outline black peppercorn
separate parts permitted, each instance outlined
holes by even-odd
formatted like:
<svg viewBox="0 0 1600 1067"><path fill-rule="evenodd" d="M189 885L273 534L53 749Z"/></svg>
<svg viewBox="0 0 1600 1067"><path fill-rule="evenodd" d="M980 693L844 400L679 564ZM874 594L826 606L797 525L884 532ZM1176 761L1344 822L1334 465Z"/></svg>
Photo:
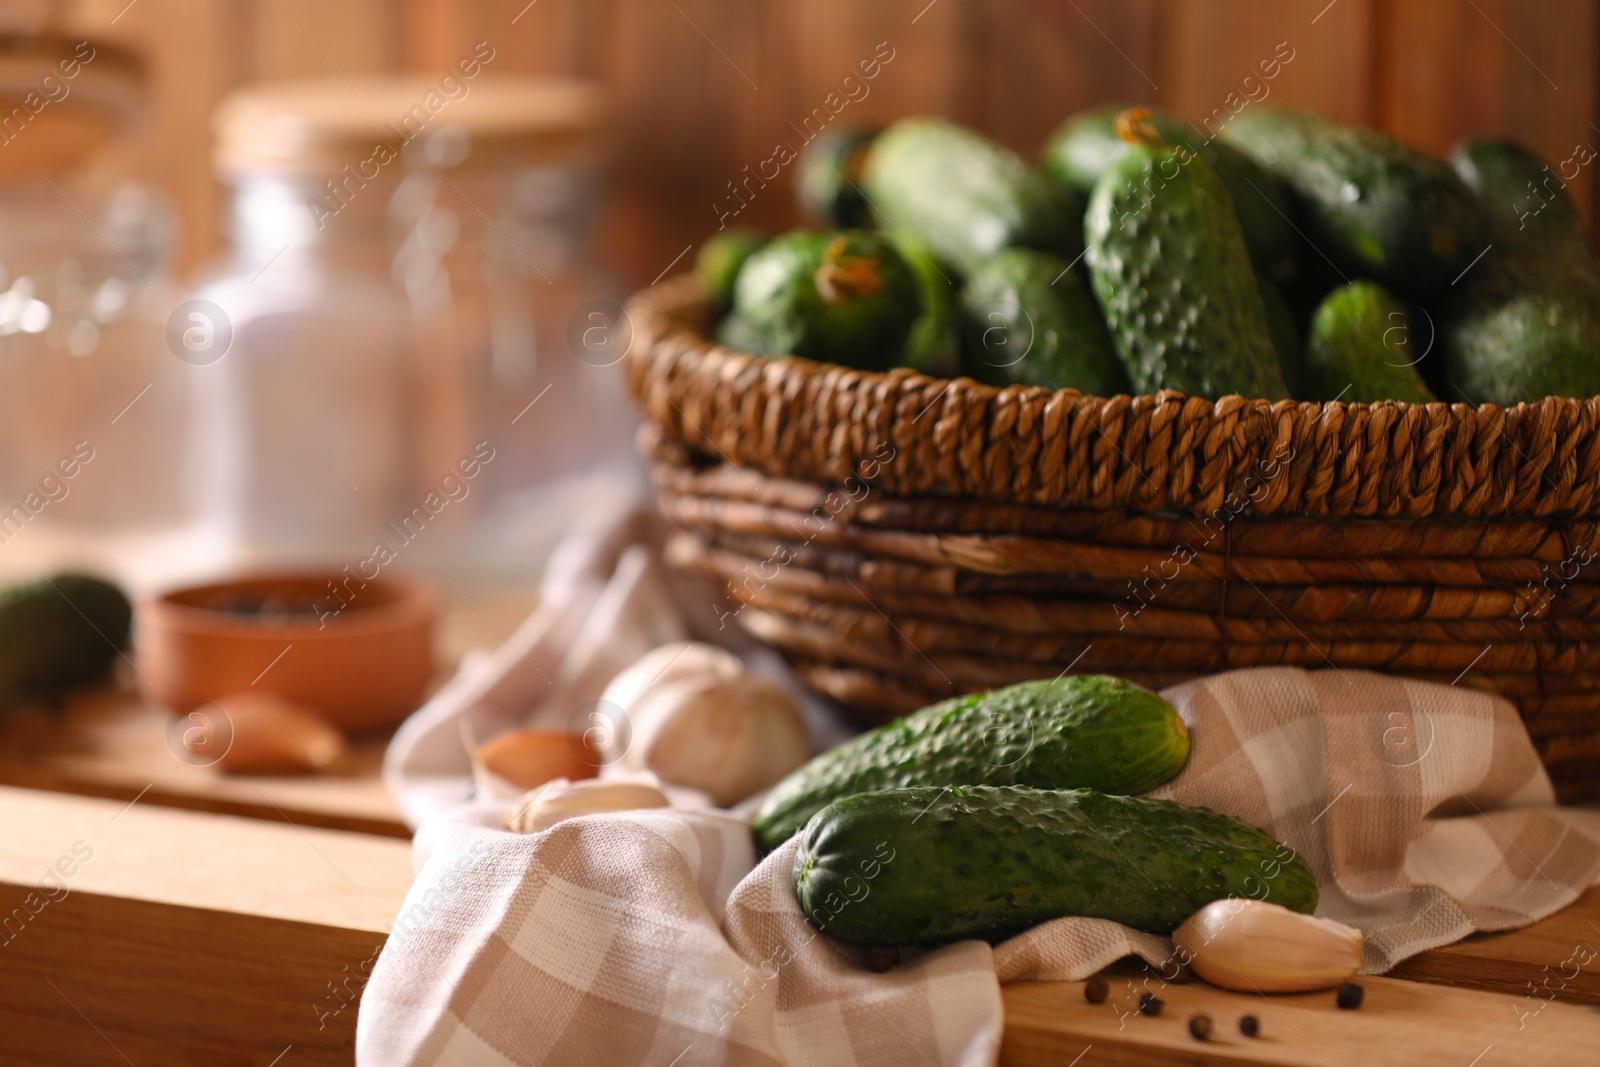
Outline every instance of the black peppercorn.
<svg viewBox="0 0 1600 1067"><path fill-rule="evenodd" d="M1109 993L1109 988L1105 979L1100 977L1093 977L1085 984L1084 991L1085 999L1092 1004L1099 1004L1105 1002Z"/></svg>
<svg viewBox="0 0 1600 1067"><path fill-rule="evenodd" d="M1164 1001L1149 992L1140 994L1139 1003L1139 1011L1148 1016L1156 1016L1160 1014L1164 1006Z"/></svg>
<svg viewBox="0 0 1600 1067"><path fill-rule="evenodd" d="M1212 1020L1208 1015L1198 1014L1190 1018L1188 1025L1191 1035L1198 1040L1203 1041L1209 1040L1212 1034Z"/></svg>
<svg viewBox="0 0 1600 1067"><path fill-rule="evenodd" d="M1239 1029L1244 1036L1253 1038L1258 1036L1260 1029L1259 1019L1253 1015L1243 1015L1239 1021Z"/></svg>
<svg viewBox="0 0 1600 1067"><path fill-rule="evenodd" d="M1337 990L1336 999L1337 1006L1342 1009L1351 1010L1360 1007L1364 996L1364 988L1359 984L1352 982L1347 982L1340 985Z"/></svg>

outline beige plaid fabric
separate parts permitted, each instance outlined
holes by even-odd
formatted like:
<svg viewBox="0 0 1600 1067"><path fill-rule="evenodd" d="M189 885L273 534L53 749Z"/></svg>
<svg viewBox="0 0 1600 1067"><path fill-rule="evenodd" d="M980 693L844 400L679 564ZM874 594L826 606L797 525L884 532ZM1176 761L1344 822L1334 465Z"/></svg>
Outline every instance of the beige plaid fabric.
<svg viewBox="0 0 1600 1067"><path fill-rule="evenodd" d="M528 837L496 830L504 801L466 807L430 820L417 835L419 874L365 991L358 1022L358 1063L371 1067L447 1064L852 1065L921 1063L978 1067L996 1061L1002 1024L1000 982L1083 978L1122 956L1138 955L1163 968L1172 951L1167 941L1097 919L1061 919L994 947L971 941L906 955L887 975L864 969L859 953L815 933L798 910L790 882L793 842L756 865L748 829L726 813L688 809L584 817ZM1166 691L1190 727L1194 747L1187 767L1158 795L1231 813L1268 830L1307 858L1322 890L1320 913L1357 926L1367 934L1366 971L1381 972L1410 955L1479 930L1507 929L1541 918L1571 901L1600 875L1600 811L1558 807L1531 743L1511 705L1479 692L1364 673L1271 668L1227 673ZM405 789L407 764L432 766L400 740L390 779Z"/></svg>

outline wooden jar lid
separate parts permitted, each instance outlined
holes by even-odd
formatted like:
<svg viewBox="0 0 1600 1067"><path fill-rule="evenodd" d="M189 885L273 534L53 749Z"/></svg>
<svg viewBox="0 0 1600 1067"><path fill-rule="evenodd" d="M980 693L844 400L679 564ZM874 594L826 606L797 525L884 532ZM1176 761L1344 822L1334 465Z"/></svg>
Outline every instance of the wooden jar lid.
<svg viewBox="0 0 1600 1067"><path fill-rule="evenodd" d="M58 171L81 165L118 133L135 125L145 105L143 65L133 53L102 42L55 35L0 34L0 179Z"/></svg>
<svg viewBox="0 0 1600 1067"><path fill-rule="evenodd" d="M606 107L603 90L596 84L577 81L482 75L469 79L455 74L444 77L362 77L357 88L338 78L263 84L235 92L222 102L216 116L216 166L225 176L267 170L332 174L376 157L381 166L401 153L418 162L446 165L573 165L599 161Z"/></svg>

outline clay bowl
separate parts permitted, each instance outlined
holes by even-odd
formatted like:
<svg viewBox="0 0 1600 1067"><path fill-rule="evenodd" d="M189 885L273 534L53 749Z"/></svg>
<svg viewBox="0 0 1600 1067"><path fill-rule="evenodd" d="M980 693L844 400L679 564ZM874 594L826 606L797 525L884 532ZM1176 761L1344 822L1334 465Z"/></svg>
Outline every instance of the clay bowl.
<svg viewBox="0 0 1600 1067"><path fill-rule="evenodd" d="M311 707L347 733L392 726L416 708L434 671L432 641L437 608L432 591L418 582L386 577L364 582L351 576L322 574L255 577L175 590L138 606L136 638L140 670L152 686L154 700L180 714L227 695L253 690L277 694Z"/></svg>

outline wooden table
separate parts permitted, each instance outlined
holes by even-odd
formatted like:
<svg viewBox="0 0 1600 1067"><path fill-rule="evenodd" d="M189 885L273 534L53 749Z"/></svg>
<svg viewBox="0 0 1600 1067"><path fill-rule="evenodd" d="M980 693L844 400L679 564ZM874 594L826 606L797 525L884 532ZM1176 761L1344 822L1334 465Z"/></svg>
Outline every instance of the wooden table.
<svg viewBox="0 0 1600 1067"><path fill-rule="evenodd" d="M166 743L166 712L144 707L127 692L108 691L77 698L56 719L36 711L0 724L0 883L0 1067L108 1064L278 1067L351 1063L360 974L378 949L412 879L410 847L395 809L377 777L384 739L361 740L337 774L302 778L232 778L175 759ZM1592 890L1571 907L1523 931L1472 939L1410 959L1388 978L1365 980L1367 1001L1358 1012L1338 1011L1330 993L1270 998L1232 994L1197 983L1160 987L1166 1010L1154 1019L1131 1012L1143 979L1133 968L1116 971L1109 1002L1090 1006L1079 983L1027 983L1004 988L1007 1022L1001 1062L1011 1067L1134 1064L1491 1067L1600 1063L1600 911L1600 890ZM449 663L466 647L493 645L528 611L527 594L474 592L447 610L442 630ZM1216 1037L1202 1044L1188 1034L1188 1019L1199 1012L1211 1016ZM1592 960L1563 983L1558 970L1579 949ZM1263 1036L1247 1040L1236 1027L1244 1013L1259 1018Z"/></svg>
<svg viewBox="0 0 1600 1067"><path fill-rule="evenodd" d="M351 1063L356 1012L333 995L382 944L412 878L410 846L392 838L98 799L0 787L0 1045L0 1065L197 1065L266 1067L292 1046L280 1066Z"/></svg>
<svg viewBox="0 0 1600 1067"><path fill-rule="evenodd" d="M29 914L0 934L0 1067L91 1064L268 1066L286 1050L281 1066L351 1062L356 1011L352 980L378 948L412 878L409 845L386 837L0 786L0 915ZM1090 1006L1079 983L1018 984L1004 988L1007 1027L1001 1062L1012 1067L1123 1064L1374 1066L1428 1064L1543 1067L1597 1062L1600 1039L1600 956L1542 1001L1527 996L1527 978L1554 970L1579 945L1600 947L1600 889L1567 910L1520 932L1479 938L1421 955L1401 969L1402 977L1365 980L1367 1002L1357 1012L1338 1011L1330 993L1268 998L1228 993L1194 982L1160 989L1167 1008L1155 1019L1130 1013L1139 976L1130 970L1117 976L1109 1002ZM1211 1015L1218 1037L1204 1045L1188 1035L1187 1020L1198 1011ZM45 901L39 880L65 857L72 872ZM1261 1038L1240 1037L1236 1020L1247 1012L1261 1019Z"/></svg>

